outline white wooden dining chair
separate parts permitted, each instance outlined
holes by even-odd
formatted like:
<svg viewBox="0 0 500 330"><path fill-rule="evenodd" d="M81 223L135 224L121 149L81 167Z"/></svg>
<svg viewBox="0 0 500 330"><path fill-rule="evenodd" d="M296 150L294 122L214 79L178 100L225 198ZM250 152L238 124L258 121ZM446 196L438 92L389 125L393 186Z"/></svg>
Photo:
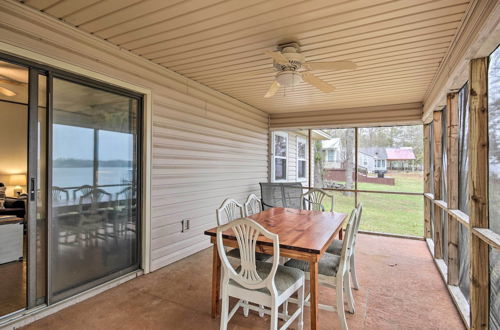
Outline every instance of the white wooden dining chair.
<svg viewBox="0 0 500 330"><path fill-rule="evenodd" d="M314 188L301 195L302 209L317 211L322 211L333 212L334 202L334 196L325 192L324 190ZM326 210L323 203L329 201L330 201L330 206Z"/></svg>
<svg viewBox="0 0 500 330"><path fill-rule="evenodd" d="M358 203L357 208L356 206L357 213L354 231L353 246L352 256L350 260L350 270L352 285L355 290L359 290L359 283L357 278L355 262L355 249L357 238L358 233L361 220L362 212L363 208L362 203ZM343 240L334 240L331 245L327 249L327 253L332 253L337 255L341 254L343 244Z"/></svg>
<svg viewBox="0 0 500 330"><path fill-rule="evenodd" d="M320 285L336 288L336 307L319 304L319 308L337 312L341 325L341 329L347 330L348 327L345 315L344 300L344 295L348 304L348 313L355 313L354 299L351 291L349 271L350 265L349 261L352 255L354 230L357 210L355 208L351 213L346 230L345 241L340 256L328 253L325 253L321 258L318 264L318 280ZM306 279L309 279L309 262L295 259L291 259L284 265L306 271ZM309 294L305 301L309 301ZM289 301L295 302L294 298Z"/></svg>
<svg viewBox="0 0 500 330"><path fill-rule="evenodd" d="M244 212L246 217L247 217L254 214L259 213L262 211L262 204L260 199L254 194L250 194L244 204Z"/></svg>
<svg viewBox="0 0 500 330"><path fill-rule="evenodd" d="M218 226L226 224L236 219L242 218L244 215L243 206L233 199L228 198L223 201L221 206L216 210L216 217Z"/></svg>
<svg viewBox="0 0 500 330"><path fill-rule="evenodd" d="M228 197L216 211L217 225L220 226L229 223L233 221L244 217L244 210L243 206L233 199L229 198ZM233 258L240 259L240 250L236 248L228 251L228 255ZM256 258L260 261L265 261L269 259L270 255L262 253L257 253Z"/></svg>
<svg viewBox="0 0 500 330"><path fill-rule="evenodd" d="M279 265L279 236L270 232L254 221L248 218L242 218L217 228L217 246L223 270L223 276L221 284L222 292L222 305L220 329L226 330L228 323L240 306L261 312L264 305L264 313L271 315L271 330L278 330L278 317L284 318L285 322L280 329L286 329L294 320L298 318L298 329L303 329L303 321L304 287L305 281L304 272L298 269ZM241 253L241 265L235 269L229 261L224 248L222 234L227 231L232 231L236 238ZM255 259L256 251L256 242L261 235L270 240L273 246L272 263L260 262ZM298 309L290 316L279 313L278 309L294 292L298 292ZM234 297L238 299L237 304L229 312L229 297ZM260 305L259 307L250 304L249 302Z"/></svg>

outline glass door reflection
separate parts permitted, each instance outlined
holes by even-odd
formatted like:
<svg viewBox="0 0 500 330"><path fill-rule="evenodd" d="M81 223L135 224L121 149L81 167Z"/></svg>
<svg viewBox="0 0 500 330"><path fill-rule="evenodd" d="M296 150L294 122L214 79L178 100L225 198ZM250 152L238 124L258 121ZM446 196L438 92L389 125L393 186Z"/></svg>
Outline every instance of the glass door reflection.
<svg viewBox="0 0 500 330"><path fill-rule="evenodd" d="M138 235L139 221L137 204L138 192L138 136L140 99L116 93L80 83L59 78L53 78L52 142L51 227L52 236L51 253L51 289L52 301L57 301L87 289L138 267Z"/></svg>

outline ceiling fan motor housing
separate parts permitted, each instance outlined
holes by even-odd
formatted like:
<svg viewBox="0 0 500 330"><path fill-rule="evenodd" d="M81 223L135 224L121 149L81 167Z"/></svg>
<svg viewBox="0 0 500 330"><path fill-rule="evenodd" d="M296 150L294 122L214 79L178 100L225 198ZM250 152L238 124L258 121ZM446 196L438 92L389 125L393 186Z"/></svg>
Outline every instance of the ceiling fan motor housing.
<svg viewBox="0 0 500 330"><path fill-rule="evenodd" d="M299 84L303 81L302 76L299 72L291 70L288 70L277 73L275 80L282 86L286 87L290 87L295 86Z"/></svg>
<svg viewBox="0 0 500 330"><path fill-rule="evenodd" d="M299 52L298 46L292 45L288 45L279 48L282 54L289 62L289 65L283 65L279 63L274 62L274 66L277 70L281 71L290 70L296 70L300 69L305 62L305 56Z"/></svg>

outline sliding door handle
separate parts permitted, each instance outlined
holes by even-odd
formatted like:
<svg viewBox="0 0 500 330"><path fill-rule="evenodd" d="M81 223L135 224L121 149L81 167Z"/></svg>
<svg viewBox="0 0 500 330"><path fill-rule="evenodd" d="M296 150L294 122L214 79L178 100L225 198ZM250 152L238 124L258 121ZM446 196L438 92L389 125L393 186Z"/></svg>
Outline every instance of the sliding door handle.
<svg viewBox="0 0 500 330"><path fill-rule="evenodd" d="M31 178L30 187L30 194L29 192L30 197L30 201L35 201L36 193L36 180L35 178Z"/></svg>

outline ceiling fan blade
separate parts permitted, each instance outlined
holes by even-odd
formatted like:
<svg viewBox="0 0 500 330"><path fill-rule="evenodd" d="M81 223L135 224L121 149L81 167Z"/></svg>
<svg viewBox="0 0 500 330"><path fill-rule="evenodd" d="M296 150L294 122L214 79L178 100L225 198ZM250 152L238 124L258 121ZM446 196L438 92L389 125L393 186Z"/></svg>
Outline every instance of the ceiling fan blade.
<svg viewBox="0 0 500 330"><path fill-rule="evenodd" d="M290 65L290 62L283 56L281 52L277 51L276 52L270 51L266 51L265 54L272 58L273 58L274 61L282 65Z"/></svg>
<svg viewBox="0 0 500 330"><path fill-rule="evenodd" d="M27 85L27 83L17 81L8 79L3 79L0 75L0 83L8 84L13 85L21 86L23 85Z"/></svg>
<svg viewBox="0 0 500 330"><path fill-rule="evenodd" d="M333 86L319 78L309 72L303 72L302 75L303 80L307 83L317 88L323 92L328 93L332 92L336 89Z"/></svg>
<svg viewBox="0 0 500 330"><path fill-rule="evenodd" d="M336 71L345 70L353 70L357 68L357 66L354 62L350 61L334 61L330 62L308 62L304 65L310 70L332 70Z"/></svg>
<svg viewBox="0 0 500 330"><path fill-rule="evenodd" d="M280 84L276 81L273 81L273 82L264 97L266 98L270 98L270 97L274 96L279 89L280 88Z"/></svg>
<svg viewBox="0 0 500 330"><path fill-rule="evenodd" d="M0 94L11 97L16 95L18 94L6 88L2 87L0 87Z"/></svg>

